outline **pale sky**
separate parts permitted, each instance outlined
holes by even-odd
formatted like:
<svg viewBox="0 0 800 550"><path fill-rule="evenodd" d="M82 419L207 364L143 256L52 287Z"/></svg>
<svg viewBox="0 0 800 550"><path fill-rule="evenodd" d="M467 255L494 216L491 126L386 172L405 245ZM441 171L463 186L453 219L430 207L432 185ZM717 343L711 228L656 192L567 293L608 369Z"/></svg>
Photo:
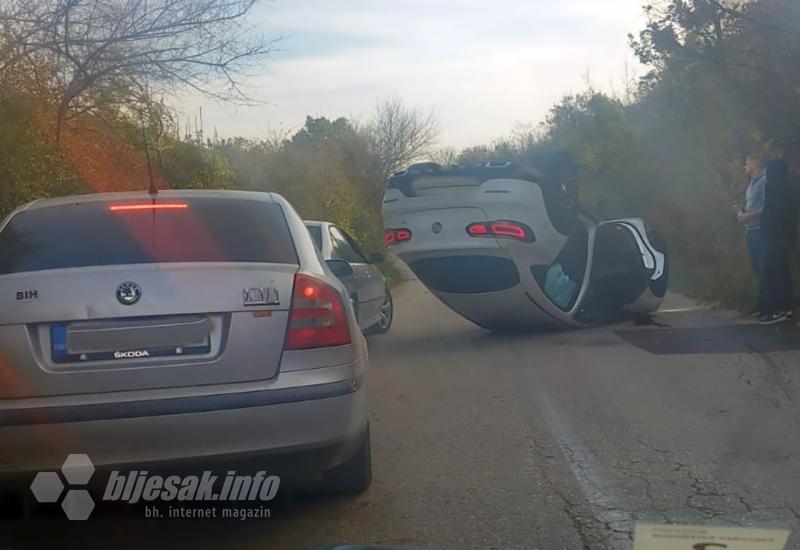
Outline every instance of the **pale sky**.
<svg viewBox="0 0 800 550"><path fill-rule="evenodd" d="M439 145L459 147L483 143L509 133L515 123L540 123L549 108L565 94L584 90L587 72L595 88L622 93L626 62L630 72L642 73L627 45L627 33L637 33L644 25L643 0L307 0L262 0L249 19L269 37L285 36L270 59L248 80L252 94L266 104L250 107L221 107L212 101L191 97L181 101L182 114L194 115L201 104L207 136L215 125L221 137L243 136L256 138L275 128L298 129L307 115L367 119L379 98L397 93L406 103L436 112L442 129Z"/></svg>

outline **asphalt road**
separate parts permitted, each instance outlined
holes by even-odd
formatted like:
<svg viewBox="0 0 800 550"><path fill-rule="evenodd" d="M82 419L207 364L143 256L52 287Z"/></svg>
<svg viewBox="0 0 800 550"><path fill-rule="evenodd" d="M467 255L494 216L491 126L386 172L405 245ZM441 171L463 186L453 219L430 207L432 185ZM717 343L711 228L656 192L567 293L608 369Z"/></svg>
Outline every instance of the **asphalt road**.
<svg viewBox="0 0 800 550"><path fill-rule="evenodd" d="M670 522L800 528L800 377L800 337L795 329L748 326L730 314L705 310L684 299L672 296L652 325L637 326L632 322L588 330L505 336L490 335L450 312L414 280L396 289L396 320L389 335L369 339L372 363L369 378L374 469L374 484L361 496L342 498L303 497L274 512L271 519L219 524L196 520L168 525L163 522L99 525L91 520L59 536L59 540L85 543L114 538L140 548L144 540L172 546L296 549L324 543L380 543L451 549L630 549L634 521ZM800 535L793 533L789 547L800 548ZM54 535L40 532L36 541L45 544Z"/></svg>

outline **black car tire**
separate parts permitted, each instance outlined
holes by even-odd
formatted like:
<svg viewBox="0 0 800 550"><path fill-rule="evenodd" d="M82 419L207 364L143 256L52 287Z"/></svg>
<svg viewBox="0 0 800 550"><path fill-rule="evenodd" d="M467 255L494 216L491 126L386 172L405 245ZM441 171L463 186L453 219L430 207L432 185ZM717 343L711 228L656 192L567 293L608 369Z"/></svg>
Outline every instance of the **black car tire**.
<svg viewBox="0 0 800 550"><path fill-rule="evenodd" d="M393 307L393 299L388 287L385 291L384 301L381 307L382 313L382 320L367 329L366 333L370 335L379 335L386 334L390 329L392 325L394 312ZM384 313L384 308L387 308L388 315L387 319L383 317Z"/></svg>

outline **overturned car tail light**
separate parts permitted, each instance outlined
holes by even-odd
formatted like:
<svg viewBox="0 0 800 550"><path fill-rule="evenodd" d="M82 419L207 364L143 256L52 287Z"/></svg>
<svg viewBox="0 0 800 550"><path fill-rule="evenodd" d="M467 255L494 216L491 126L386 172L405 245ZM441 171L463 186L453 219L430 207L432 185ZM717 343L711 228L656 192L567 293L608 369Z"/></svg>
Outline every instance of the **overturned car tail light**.
<svg viewBox="0 0 800 550"><path fill-rule="evenodd" d="M529 243L535 241L535 237L532 230L526 225L518 222L508 221L493 221L489 222L478 222L468 225L466 229L468 235L472 237L486 237L505 238L518 240Z"/></svg>
<svg viewBox="0 0 800 550"><path fill-rule="evenodd" d="M384 242L387 246L409 241L411 240L412 234L410 230L406 229L386 229L384 235Z"/></svg>
<svg viewBox="0 0 800 550"><path fill-rule="evenodd" d="M487 224L481 223L474 223L467 227L467 231L469 235L474 236L485 236L489 234L489 229Z"/></svg>
<svg viewBox="0 0 800 550"><path fill-rule="evenodd" d="M329 285L313 277L298 273L295 278L291 309L289 316L289 324L284 350L295 350L343 345L351 343L348 321L342 300L337 290Z"/></svg>
<svg viewBox="0 0 800 550"><path fill-rule="evenodd" d="M526 237L526 231L522 226L512 223L506 223L498 222L490 224L491 230L494 235L497 236L507 237L524 240Z"/></svg>

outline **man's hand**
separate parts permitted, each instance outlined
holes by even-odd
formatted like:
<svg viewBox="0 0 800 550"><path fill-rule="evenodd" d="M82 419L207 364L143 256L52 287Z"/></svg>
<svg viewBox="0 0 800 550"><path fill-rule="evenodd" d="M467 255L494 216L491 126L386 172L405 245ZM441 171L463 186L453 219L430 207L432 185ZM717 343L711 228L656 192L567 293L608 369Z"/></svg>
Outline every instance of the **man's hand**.
<svg viewBox="0 0 800 550"><path fill-rule="evenodd" d="M737 218L740 223L747 223L758 218L760 214L759 212L739 212Z"/></svg>

